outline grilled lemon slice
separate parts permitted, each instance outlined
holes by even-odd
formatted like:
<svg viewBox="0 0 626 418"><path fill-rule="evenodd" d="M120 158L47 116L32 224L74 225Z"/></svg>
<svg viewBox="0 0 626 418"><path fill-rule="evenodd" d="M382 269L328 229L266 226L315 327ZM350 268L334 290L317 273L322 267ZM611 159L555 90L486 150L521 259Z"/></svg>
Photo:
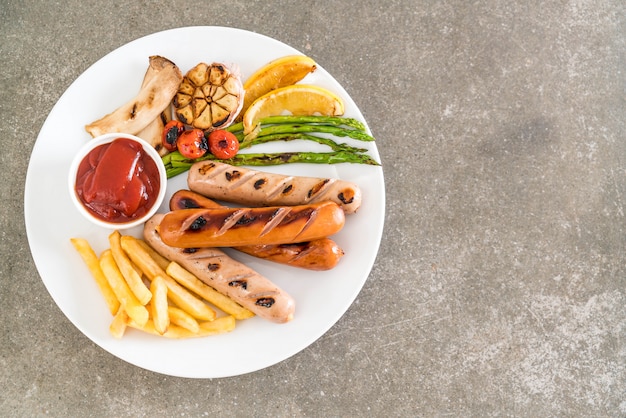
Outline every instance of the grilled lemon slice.
<svg viewBox="0 0 626 418"><path fill-rule="evenodd" d="M186 73L173 101L176 115L181 122L199 129L210 131L228 126L232 123L239 113L243 105L244 92L242 83L237 69L230 69L225 64L219 63L208 64L200 63Z"/></svg>
<svg viewBox="0 0 626 418"><path fill-rule="evenodd" d="M271 61L260 68L246 79L244 85L245 94L243 107L240 114L240 118L247 109L256 99L273 90L294 84L300 81L308 74L316 70L317 67L315 61L310 57L302 55L289 55Z"/></svg>
<svg viewBox="0 0 626 418"><path fill-rule="evenodd" d="M255 100L245 112L243 118L244 133L247 134L253 131L258 123L259 119L270 116L280 115L286 112L296 115L313 115L318 114L326 116L341 116L344 112L344 104L340 97L325 88L315 85L295 84L289 86L273 90Z"/></svg>

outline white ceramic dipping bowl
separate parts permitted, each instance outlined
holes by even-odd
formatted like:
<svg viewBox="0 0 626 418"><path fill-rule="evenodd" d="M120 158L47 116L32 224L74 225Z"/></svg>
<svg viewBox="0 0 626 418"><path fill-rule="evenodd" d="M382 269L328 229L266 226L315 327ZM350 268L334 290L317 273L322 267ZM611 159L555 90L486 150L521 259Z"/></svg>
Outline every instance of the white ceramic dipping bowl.
<svg viewBox="0 0 626 418"><path fill-rule="evenodd" d="M160 156L156 150L148 143L140 138L133 135L121 133L110 133L99 136L88 141L78 152L73 159L69 169L68 182L69 192L74 205L83 216L95 225L109 229L119 229L117 230L129 229L142 224L155 214L159 208L165 196L167 181L166 171ZM79 166L85 157L95 148L101 145L109 143L118 138L126 138L137 142L142 145L143 149L149 158L153 159L158 169L160 184L158 195L151 208L142 217L133 219L127 222L108 222L93 215L84 205L76 193L76 179Z"/></svg>

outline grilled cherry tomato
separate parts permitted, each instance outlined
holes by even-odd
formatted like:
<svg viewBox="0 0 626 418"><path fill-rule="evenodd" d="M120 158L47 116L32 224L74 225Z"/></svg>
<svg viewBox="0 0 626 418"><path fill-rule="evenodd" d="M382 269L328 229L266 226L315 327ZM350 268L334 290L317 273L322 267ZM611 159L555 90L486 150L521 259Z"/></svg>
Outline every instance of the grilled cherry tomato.
<svg viewBox="0 0 626 418"><path fill-rule="evenodd" d="M184 130L184 126L183 123L177 120L170 120L165 126L163 130L162 139L162 143L165 148L169 151L175 151L177 148L177 140Z"/></svg>
<svg viewBox="0 0 626 418"><path fill-rule="evenodd" d="M190 130L186 130L178 137L177 144L178 150L184 157L192 159L201 157L207 153L208 149L207 141L202 130L198 129L192 129Z"/></svg>
<svg viewBox="0 0 626 418"><path fill-rule="evenodd" d="M208 141L209 151L219 159L228 159L234 157L239 150L239 141L233 133L223 130L214 130L208 134Z"/></svg>

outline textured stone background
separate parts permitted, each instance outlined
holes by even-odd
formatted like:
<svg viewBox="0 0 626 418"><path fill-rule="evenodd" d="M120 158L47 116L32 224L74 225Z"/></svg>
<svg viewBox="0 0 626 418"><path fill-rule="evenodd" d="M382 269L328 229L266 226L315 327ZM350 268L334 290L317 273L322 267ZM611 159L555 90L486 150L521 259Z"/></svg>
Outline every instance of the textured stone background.
<svg viewBox="0 0 626 418"><path fill-rule="evenodd" d="M1 200L0 323L0 415L7 416L554 416L626 417L626 262L625 251L626 141L626 7L619 0L503 1L274 1L189 2L185 1L89 2L4 1L0 1L0 61L4 64L0 81ZM343 85L361 109L376 136L385 171L387 202L384 237L375 267L354 305L325 336L297 355L273 367L244 376L203 381L167 377L135 368L101 350L69 323L46 292L30 256L23 220L23 190L29 155L46 116L71 82L103 55L132 40L157 31L189 25L234 26L274 37L312 56Z"/></svg>

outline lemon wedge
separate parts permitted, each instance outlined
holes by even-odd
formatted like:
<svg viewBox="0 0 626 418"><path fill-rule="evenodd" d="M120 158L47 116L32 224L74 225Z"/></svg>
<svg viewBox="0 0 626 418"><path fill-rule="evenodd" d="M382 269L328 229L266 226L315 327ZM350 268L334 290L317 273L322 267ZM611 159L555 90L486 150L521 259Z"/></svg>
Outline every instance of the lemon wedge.
<svg viewBox="0 0 626 418"><path fill-rule="evenodd" d="M319 86L300 84L295 84L273 90L260 97L252 103L245 113L243 119L244 134L248 134L254 130L260 119L270 116L280 115L286 112L295 115L307 115L340 116L344 114L344 104L341 98L331 91Z"/></svg>
<svg viewBox="0 0 626 418"><path fill-rule="evenodd" d="M243 107L240 114L242 115L247 109L256 99L269 92L276 89L294 84L302 80L308 74L316 70L316 63L312 58L302 55L289 55L271 61L257 70L245 81L244 86L245 94Z"/></svg>

